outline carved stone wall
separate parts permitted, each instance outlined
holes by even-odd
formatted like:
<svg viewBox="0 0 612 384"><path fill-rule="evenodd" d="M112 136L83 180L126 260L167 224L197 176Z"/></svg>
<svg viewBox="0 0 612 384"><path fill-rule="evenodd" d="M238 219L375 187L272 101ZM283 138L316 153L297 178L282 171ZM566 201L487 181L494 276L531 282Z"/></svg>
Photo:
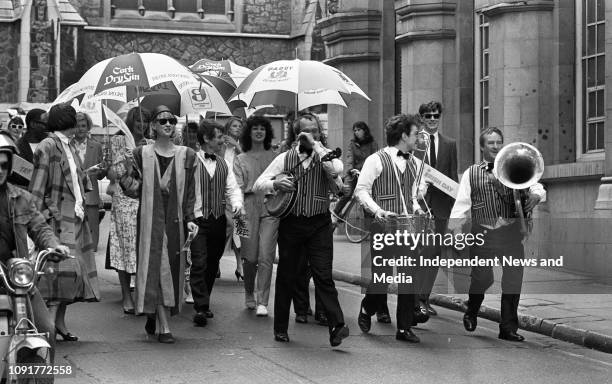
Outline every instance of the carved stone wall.
<svg viewBox="0 0 612 384"><path fill-rule="evenodd" d="M34 0L32 6L30 40L30 79L27 100L31 102L46 102L54 99L57 95L56 83L55 60L54 23L49 18L46 0Z"/></svg>
<svg viewBox="0 0 612 384"><path fill-rule="evenodd" d="M243 32L252 33L262 33L289 34L291 31L291 22L292 12L290 0L244 0L244 16Z"/></svg>
<svg viewBox="0 0 612 384"><path fill-rule="evenodd" d="M181 35L170 36L161 34L141 33L132 33L83 30L82 48L83 60L79 67L81 74L96 63L110 57L132 52L132 48L139 52L151 52L162 53L175 58L184 64L189 65L202 58L217 59L229 59L240 65L253 69L268 62L292 57L294 46L293 40L240 38L232 37Z"/></svg>
<svg viewBox="0 0 612 384"><path fill-rule="evenodd" d="M0 84L3 84L0 88L0 102L13 102L17 100L18 94L18 49L20 29L20 22L13 23L0 23L0 36L4 36L0 41Z"/></svg>

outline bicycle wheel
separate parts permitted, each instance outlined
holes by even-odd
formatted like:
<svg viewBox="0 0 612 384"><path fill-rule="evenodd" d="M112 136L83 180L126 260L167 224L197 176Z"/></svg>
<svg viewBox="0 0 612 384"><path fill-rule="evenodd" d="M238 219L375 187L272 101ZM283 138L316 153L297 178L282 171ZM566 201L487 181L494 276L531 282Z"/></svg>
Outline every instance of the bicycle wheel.
<svg viewBox="0 0 612 384"><path fill-rule="evenodd" d="M365 226L363 211L356 202L354 197L347 205L344 215L345 223L344 223L346 238L352 243L359 243L365 240L370 235Z"/></svg>

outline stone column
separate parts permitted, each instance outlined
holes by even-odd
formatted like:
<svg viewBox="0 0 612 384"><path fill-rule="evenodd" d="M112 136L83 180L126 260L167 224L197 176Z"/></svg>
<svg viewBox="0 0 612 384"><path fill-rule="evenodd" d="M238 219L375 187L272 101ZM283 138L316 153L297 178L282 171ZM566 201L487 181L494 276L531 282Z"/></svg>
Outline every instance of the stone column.
<svg viewBox="0 0 612 384"><path fill-rule="evenodd" d="M598 217L609 217L610 213L605 211L612 210L612 6L606 2L605 55L605 63L606 73L605 77L606 91L606 114L605 131L604 135L605 139L605 176L601 179L601 183L595 205L595 212Z"/></svg>
<svg viewBox="0 0 612 384"><path fill-rule="evenodd" d="M554 159L554 139L552 111L558 107L554 101L558 99L553 96L554 73L552 69L554 64L554 55L553 12L554 4L552 0L509 3L502 0L476 1L477 6L487 3L481 12L489 18L490 76L490 91L489 95L490 115L489 125L497 127L503 130L506 142L522 141L532 144L541 151L545 159Z"/></svg>
<svg viewBox="0 0 612 384"><path fill-rule="evenodd" d="M346 150L347 144L352 135L352 124L360 119L369 125L376 140L382 145L382 119L389 114L389 106L393 104L393 50L382 52L383 32L389 28L388 22L393 27L393 12L388 10L384 2L368 1L339 1L337 12L320 20L319 24L327 52L325 63L336 67L352 79L373 101L369 102L359 96L350 96L346 108L329 105L328 110L329 142L331 146L339 146ZM389 71L381 74L381 65ZM386 87L382 96L382 86ZM392 39L392 35L383 38Z"/></svg>
<svg viewBox="0 0 612 384"><path fill-rule="evenodd" d="M418 113L419 104L433 100L439 100L443 106L441 132L457 140L460 172L473 162L474 115L473 76L473 3L469 1L395 0L395 9L398 21L396 35L397 53L401 71L401 80L397 80L401 88L401 98L400 102L402 113Z"/></svg>
<svg viewBox="0 0 612 384"><path fill-rule="evenodd" d="M29 86L27 93L27 101L34 102L47 102L53 100L57 95L56 74L56 62L55 55L58 55L57 49L57 39L61 38L58 33L55 37L55 29L58 29L58 17L53 18L50 12L50 8L47 0L33 0L31 9L30 20L22 20L23 23L30 22L30 57Z"/></svg>

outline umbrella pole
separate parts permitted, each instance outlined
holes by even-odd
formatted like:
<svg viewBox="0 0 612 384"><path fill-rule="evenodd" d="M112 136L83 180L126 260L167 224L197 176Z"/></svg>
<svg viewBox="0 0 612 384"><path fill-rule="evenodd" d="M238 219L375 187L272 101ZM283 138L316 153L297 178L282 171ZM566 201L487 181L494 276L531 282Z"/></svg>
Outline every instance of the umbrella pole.
<svg viewBox="0 0 612 384"><path fill-rule="evenodd" d="M143 127L144 127L143 119L142 115L142 111L140 103L140 99L139 88L137 84L136 89L137 97L138 111L139 109L140 126ZM137 145L136 142L135 144ZM143 133L144 135L144 132Z"/></svg>

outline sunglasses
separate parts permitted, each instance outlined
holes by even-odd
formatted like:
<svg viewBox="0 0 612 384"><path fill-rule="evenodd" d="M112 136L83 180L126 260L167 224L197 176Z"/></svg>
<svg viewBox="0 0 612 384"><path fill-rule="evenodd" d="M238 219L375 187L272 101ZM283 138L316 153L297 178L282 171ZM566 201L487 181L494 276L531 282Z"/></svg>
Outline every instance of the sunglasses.
<svg viewBox="0 0 612 384"><path fill-rule="evenodd" d="M432 118L437 120L438 119L439 119L441 115L439 113L435 114L431 113L425 113L424 116L425 119L432 119Z"/></svg>
<svg viewBox="0 0 612 384"><path fill-rule="evenodd" d="M20 130L24 128L24 125L14 124L10 124L9 128L10 127L12 129L18 129Z"/></svg>
<svg viewBox="0 0 612 384"><path fill-rule="evenodd" d="M0 163L0 170L8 171L7 170L9 169L10 163L8 162L4 162Z"/></svg>
<svg viewBox="0 0 612 384"><path fill-rule="evenodd" d="M177 119L173 117L174 118L170 118L166 119L166 118L157 119L158 124L162 125L166 125L168 122L172 125L176 125L177 123Z"/></svg>

